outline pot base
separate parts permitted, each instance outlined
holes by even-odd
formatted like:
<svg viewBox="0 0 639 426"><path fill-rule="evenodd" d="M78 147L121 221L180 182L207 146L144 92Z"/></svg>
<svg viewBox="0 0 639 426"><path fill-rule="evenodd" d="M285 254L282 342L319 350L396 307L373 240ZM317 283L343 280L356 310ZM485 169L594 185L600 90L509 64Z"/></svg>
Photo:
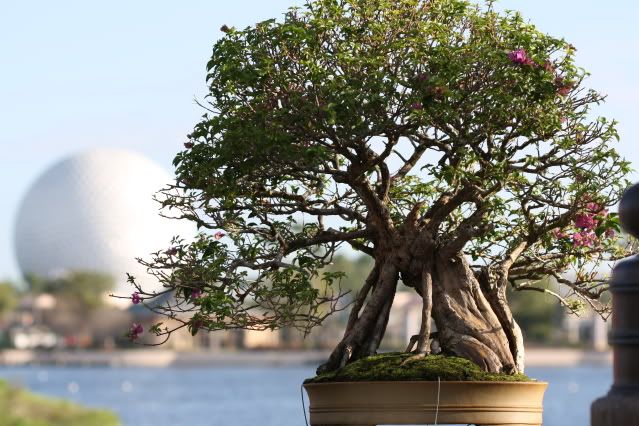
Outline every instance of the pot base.
<svg viewBox="0 0 639 426"><path fill-rule="evenodd" d="M420 382L402 381L404 382L341 382L308 384L304 385L310 400L310 422L312 426L370 426L390 424L400 425L405 424L475 424L485 426L537 426L542 424L543 395L548 383L542 382Z"/></svg>

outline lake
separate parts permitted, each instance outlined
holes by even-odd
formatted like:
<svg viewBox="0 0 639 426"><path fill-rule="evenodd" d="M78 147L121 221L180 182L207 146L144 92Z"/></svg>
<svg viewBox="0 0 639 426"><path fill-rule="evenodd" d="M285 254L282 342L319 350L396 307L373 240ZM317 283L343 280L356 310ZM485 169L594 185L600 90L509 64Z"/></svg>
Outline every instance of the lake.
<svg viewBox="0 0 639 426"><path fill-rule="evenodd" d="M304 419L300 394L300 385L304 379L313 375L314 367L226 367L204 368L128 368L32 366L28 367L0 367L0 377L39 393L73 400L88 406L108 408L118 413L125 426L304 426ZM545 398L544 426L588 426L590 403L607 392L611 384L612 372L610 367L597 365L577 367L529 367L527 375L550 382Z"/></svg>

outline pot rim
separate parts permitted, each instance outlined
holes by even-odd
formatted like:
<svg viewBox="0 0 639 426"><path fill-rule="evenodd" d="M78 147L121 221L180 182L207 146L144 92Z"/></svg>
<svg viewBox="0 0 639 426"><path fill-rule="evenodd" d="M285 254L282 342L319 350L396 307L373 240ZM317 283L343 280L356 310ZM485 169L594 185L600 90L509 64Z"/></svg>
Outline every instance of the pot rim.
<svg viewBox="0 0 639 426"><path fill-rule="evenodd" d="M317 386L341 384L400 384L404 383L417 384L421 383L436 384L438 383L443 384L458 384L456 385L466 384L499 385L520 386L524 385L529 386L548 386L549 383L545 381L469 381L446 381L406 380L387 380L383 381L339 381L315 383L304 383L303 387L312 386Z"/></svg>

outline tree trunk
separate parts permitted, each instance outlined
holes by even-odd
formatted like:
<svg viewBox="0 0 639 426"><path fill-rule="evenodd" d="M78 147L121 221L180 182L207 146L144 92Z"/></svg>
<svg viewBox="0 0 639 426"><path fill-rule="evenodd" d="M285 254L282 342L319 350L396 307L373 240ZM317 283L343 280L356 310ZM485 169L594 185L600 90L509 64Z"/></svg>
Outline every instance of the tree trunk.
<svg viewBox="0 0 639 426"><path fill-rule="evenodd" d="M485 370L491 372L506 372L510 373L519 371L508 336L513 330L506 331L483 292L478 281L463 254L459 252L454 258L436 258L433 274L433 317L436 324L441 347L446 351L473 361Z"/></svg>
<svg viewBox="0 0 639 426"><path fill-rule="evenodd" d="M423 305L420 333L416 352L422 354L429 353L430 320L431 314L437 329L437 336L443 351L471 360L488 372L523 372L523 339L508 307L503 286L492 285L481 276L481 285L462 252L447 258L431 251L425 252L420 249L419 257L414 257L404 264L391 256L383 259L377 259L374 268L356 299L344 336L331 354L327 362L318 368L318 374L338 369L350 362L377 353L387 325L400 273L406 285L414 288L422 297Z"/></svg>
<svg viewBox="0 0 639 426"><path fill-rule="evenodd" d="M479 275L478 278L482 291L490 304L505 332L509 342L510 351L513 356L515 364L515 371L524 374L525 362L523 335L520 328L516 322L509 307L506 295L506 289L508 284L507 277L507 271L503 271L495 277L492 277L488 268L484 268Z"/></svg>
<svg viewBox="0 0 639 426"><path fill-rule="evenodd" d="M318 374L335 370L342 367L348 363L375 353L383 337L387 324L398 281L398 269L391 260L386 259L376 263L376 269L370 274L376 278L370 297L358 316L356 311L351 313L348 326L344 336L333 351L327 362L316 369ZM363 308L356 304L355 308Z"/></svg>

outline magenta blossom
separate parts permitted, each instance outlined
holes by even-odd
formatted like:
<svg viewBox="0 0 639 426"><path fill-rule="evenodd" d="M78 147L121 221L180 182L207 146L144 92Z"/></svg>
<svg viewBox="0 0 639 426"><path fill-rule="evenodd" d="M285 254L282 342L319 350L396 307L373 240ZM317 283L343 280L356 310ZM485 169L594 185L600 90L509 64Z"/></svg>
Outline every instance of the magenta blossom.
<svg viewBox="0 0 639 426"><path fill-rule="evenodd" d="M413 110L422 110L423 108L423 106L421 102L416 102L410 105Z"/></svg>
<svg viewBox="0 0 639 426"><path fill-rule="evenodd" d="M576 233L572 235L573 245L575 247L591 247L596 240L596 236L594 232L590 231L582 231Z"/></svg>
<svg viewBox="0 0 639 426"><path fill-rule="evenodd" d="M547 72L552 74L553 73L555 72L555 67L553 63L549 61L545 61L543 67Z"/></svg>
<svg viewBox="0 0 639 426"><path fill-rule="evenodd" d="M192 289L191 295L191 299L196 300L194 299L198 299L203 296L201 290L197 289L193 290Z"/></svg>
<svg viewBox="0 0 639 426"><path fill-rule="evenodd" d="M129 332L129 336L131 340L135 340L139 338L139 335L143 333L144 330L142 325L138 323L133 323L130 328Z"/></svg>
<svg viewBox="0 0 639 426"><path fill-rule="evenodd" d="M165 254L172 256L176 255L178 251L176 247L171 247L165 251Z"/></svg>
<svg viewBox="0 0 639 426"><path fill-rule="evenodd" d="M593 213L597 213L601 211L602 209L602 207L598 204L594 202L588 202L586 206L587 210Z"/></svg>
<svg viewBox="0 0 639 426"><path fill-rule="evenodd" d="M534 63L531 58L528 57L527 52L523 49L517 49L508 53L508 57L512 63L519 65L533 65Z"/></svg>
<svg viewBox="0 0 639 426"><path fill-rule="evenodd" d="M556 228L552 230L552 232L553 236L557 239L561 239L566 237L566 234L559 229L560 228Z"/></svg>
<svg viewBox="0 0 639 426"><path fill-rule="evenodd" d="M608 238L614 238L616 234L615 230L612 228L607 228L605 232L605 236Z"/></svg>
<svg viewBox="0 0 639 426"><path fill-rule="evenodd" d="M583 213L575 216L574 222L576 227L581 229L590 230L594 229L597 226L598 222L595 217L595 215L590 213Z"/></svg>
<svg viewBox="0 0 639 426"><path fill-rule="evenodd" d="M606 209L601 205L597 203L593 202L589 202L586 206L586 208L589 212L605 217L608 215L608 210Z"/></svg>
<svg viewBox="0 0 639 426"><path fill-rule="evenodd" d="M562 96L566 96L571 92L572 88L572 86L568 85L564 86L562 86L557 89L557 93Z"/></svg>
<svg viewBox="0 0 639 426"><path fill-rule="evenodd" d="M131 296L132 303L136 305L140 303L141 302L141 298L139 293L137 292L133 292Z"/></svg>
<svg viewBox="0 0 639 426"><path fill-rule="evenodd" d="M564 78L558 75L555 79L555 85L557 88L557 93L562 96L567 96L572 90L574 86L575 85L571 82L566 82Z"/></svg>
<svg viewBox="0 0 639 426"><path fill-rule="evenodd" d="M214 236L215 239L218 240L225 236L225 234L223 232L219 231L215 233Z"/></svg>

